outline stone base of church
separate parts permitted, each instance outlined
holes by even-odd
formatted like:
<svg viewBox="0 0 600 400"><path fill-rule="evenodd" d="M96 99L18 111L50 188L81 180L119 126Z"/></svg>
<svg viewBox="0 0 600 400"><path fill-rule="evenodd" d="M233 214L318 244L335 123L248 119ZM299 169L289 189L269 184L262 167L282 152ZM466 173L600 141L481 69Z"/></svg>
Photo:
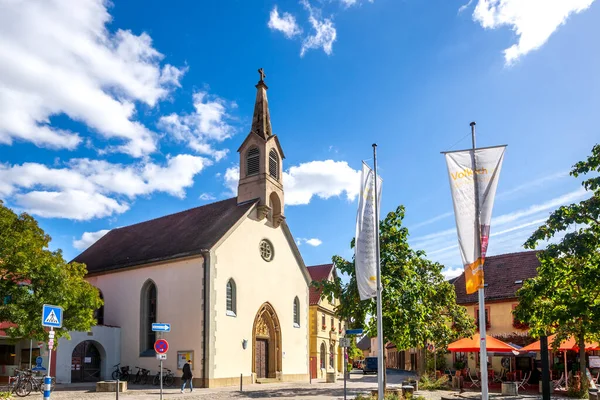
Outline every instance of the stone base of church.
<svg viewBox="0 0 600 400"><path fill-rule="evenodd" d="M212 388L234 386L240 386L240 378L238 375L237 377L223 378L218 378L210 379L206 380L205 385L200 385L202 380L198 380L198 387ZM309 381L309 374L282 374L278 376L278 380L282 382L298 382ZM242 379L242 385L244 386L253 384L255 382L252 376L244 376ZM194 385L196 388L196 379L194 379Z"/></svg>

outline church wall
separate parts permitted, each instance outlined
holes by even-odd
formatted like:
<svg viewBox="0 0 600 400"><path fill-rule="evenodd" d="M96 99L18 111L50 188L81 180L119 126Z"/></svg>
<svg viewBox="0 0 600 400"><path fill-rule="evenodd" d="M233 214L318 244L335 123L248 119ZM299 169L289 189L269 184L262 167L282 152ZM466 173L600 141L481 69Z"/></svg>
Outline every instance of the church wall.
<svg viewBox="0 0 600 400"><path fill-rule="evenodd" d="M282 228L272 228L267 220L257 221L255 210L222 243L215 251L215 273L212 285L215 302L213 306L215 322L211 324L211 336L215 346L211 346L214 368L210 378L224 383L215 382L215 385L239 383L240 374L249 379L252 373L253 337L253 324L258 311L262 304L269 302L275 310L281 326L282 356L282 380L308 380L308 345L309 329L308 284ZM237 315L234 317L226 315L226 284L230 278L234 278L237 289ZM260 255L259 244L262 239L268 239L274 246L274 259L269 262L264 261ZM293 303L296 295L300 303L300 328L293 326ZM242 341L247 340L247 348L243 350Z"/></svg>
<svg viewBox="0 0 600 400"><path fill-rule="evenodd" d="M197 257L188 259L106 274L86 278L90 283L101 290L104 296L105 304L104 311L105 325L121 327L121 366L127 365L136 372L135 366L146 368L156 373L159 362L154 355L150 357L140 357L140 306L142 285L149 279L153 280L157 289L157 322L171 323L171 332L162 334L169 343L168 359L164 362L164 366L173 370L176 376L181 374L177 369L177 351L194 351L193 370L195 379L202 377L203 331L203 257ZM118 342L112 344L118 346Z"/></svg>

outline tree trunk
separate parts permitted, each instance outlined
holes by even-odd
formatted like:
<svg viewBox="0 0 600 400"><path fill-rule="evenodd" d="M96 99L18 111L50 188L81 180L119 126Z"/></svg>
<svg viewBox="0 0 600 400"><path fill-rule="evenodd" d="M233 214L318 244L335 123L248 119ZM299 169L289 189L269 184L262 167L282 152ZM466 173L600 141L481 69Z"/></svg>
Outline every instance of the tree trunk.
<svg viewBox="0 0 600 400"><path fill-rule="evenodd" d="M422 362L418 362L418 372L420 376L424 374L426 372L427 364L426 366L427 358L427 350L425 346L424 348L417 349L421 356L417 359L422 360Z"/></svg>
<svg viewBox="0 0 600 400"><path fill-rule="evenodd" d="M384 360L383 380L384 394L387 387L387 375L386 370L387 372L386 359L386 353L384 350L383 354Z"/></svg>
<svg viewBox="0 0 600 400"><path fill-rule="evenodd" d="M584 333L580 333L578 340L580 364L580 377L582 384L585 378L586 379L587 379L586 374L586 363L585 340Z"/></svg>

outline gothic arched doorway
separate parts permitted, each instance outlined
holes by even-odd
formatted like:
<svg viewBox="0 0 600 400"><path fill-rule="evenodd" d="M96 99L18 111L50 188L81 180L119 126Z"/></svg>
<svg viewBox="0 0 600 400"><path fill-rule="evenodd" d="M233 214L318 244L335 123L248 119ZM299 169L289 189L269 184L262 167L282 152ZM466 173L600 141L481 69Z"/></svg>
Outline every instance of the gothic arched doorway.
<svg viewBox="0 0 600 400"><path fill-rule="evenodd" d="M102 359L101 350L99 349L100 345L92 341L83 341L76 346L72 353L71 382L95 382L101 380L101 367Z"/></svg>
<svg viewBox="0 0 600 400"><path fill-rule="evenodd" d="M280 324L274 308L268 303L264 303L260 308L255 318L253 328L253 335L252 372L259 378L280 378L282 362L281 333Z"/></svg>

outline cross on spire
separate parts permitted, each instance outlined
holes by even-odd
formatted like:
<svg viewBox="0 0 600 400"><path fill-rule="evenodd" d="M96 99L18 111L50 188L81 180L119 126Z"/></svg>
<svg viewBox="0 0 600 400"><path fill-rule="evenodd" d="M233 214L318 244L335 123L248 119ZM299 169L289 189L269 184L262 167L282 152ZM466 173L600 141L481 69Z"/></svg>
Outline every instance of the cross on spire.
<svg viewBox="0 0 600 400"><path fill-rule="evenodd" d="M264 79L266 76L264 72L263 68L259 68L258 71L258 72L260 75L260 82L264 82Z"/></svg>

